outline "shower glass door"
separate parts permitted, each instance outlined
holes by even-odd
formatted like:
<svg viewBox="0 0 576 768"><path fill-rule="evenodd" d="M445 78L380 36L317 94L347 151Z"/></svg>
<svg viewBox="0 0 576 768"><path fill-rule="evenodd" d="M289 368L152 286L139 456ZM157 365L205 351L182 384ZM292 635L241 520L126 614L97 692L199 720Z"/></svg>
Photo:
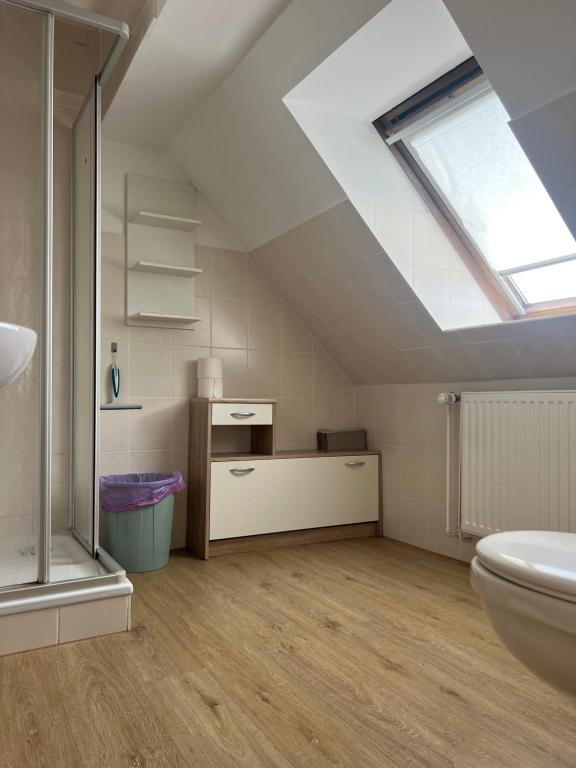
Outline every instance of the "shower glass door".
<svg viewBox="0 0 576 768"><path fill-rule="evenodd" d="M73 533L89 552L95 556L98 545L99 494L98 487L99 427L100 293L100 228L99 213L100 191L100 86L96 81L74 125L73 146L72 309L72 350L71 479L71 523Z"/></svg>
<svg viewBox="0 0 576 768"><path fill-rule="evenodd" d="M34 582L38 579L40 523L43 512L43 472L44 450L43 433L45 384L45 316L48 278L43 234L45 208L43 147L45 136L46 64L49 39L48 16L0 1L0 202L0 321L31 327L38 333L37 347L31 362L19 378L0 392L0 588Z"/></svg>

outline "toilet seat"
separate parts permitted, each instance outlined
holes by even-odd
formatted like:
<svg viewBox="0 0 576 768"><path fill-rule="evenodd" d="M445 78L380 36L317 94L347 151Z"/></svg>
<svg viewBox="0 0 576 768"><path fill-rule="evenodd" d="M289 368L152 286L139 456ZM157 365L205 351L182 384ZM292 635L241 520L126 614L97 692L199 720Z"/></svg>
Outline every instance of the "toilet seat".
<svg viewBox="0 0 576 768"><path fill-rule="evenodd" d="M576 534L540 531L515 531L495 534L479 541L476 548L476 552L479 563L494 575L532 591L576 604Z"/></svg>

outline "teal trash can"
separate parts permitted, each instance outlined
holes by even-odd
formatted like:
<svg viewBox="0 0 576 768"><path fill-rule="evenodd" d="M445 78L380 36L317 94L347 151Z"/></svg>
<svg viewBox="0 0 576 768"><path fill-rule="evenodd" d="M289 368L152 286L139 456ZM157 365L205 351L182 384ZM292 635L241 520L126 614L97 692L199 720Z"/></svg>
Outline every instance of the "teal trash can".
<svg viewBox="0 0 576 768"><path fill-rule="evenodd" d="M174 504L174 494L183 489L185 485L179 472L169 474L113 475L100 478L100 491L101 507L107 514L108 546L109 553L127 572L142 572L155 570L165 567L169 560Z"/></svg>

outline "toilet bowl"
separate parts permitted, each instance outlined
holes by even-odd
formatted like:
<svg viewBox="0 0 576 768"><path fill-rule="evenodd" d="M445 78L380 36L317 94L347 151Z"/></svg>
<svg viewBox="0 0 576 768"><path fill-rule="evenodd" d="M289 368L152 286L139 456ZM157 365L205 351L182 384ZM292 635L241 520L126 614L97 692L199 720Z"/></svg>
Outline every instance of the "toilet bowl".
<svg viewBox="0 0 576 768"><path fill-rule="evenodd" d="M495 534L486 537L477 544L475 557L471 566L471 582L495 631L511 653L531 671L547 683L576 698L576 534L538 531L516 531Z"/></svg>

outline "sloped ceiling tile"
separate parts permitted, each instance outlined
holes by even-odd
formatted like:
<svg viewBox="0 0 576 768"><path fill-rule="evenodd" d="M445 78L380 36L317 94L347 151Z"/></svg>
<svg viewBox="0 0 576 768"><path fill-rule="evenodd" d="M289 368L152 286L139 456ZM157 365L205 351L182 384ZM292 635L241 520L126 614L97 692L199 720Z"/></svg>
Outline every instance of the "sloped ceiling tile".
<svg viewBox="0 0 576 768"><path fill-rule="evenodd" d="M343 202L253 251L251 257L276 286L292 309L356 384L377 384L448 381L458 382L527 377L576 376L576 316L552 318L443 332L418 299L400 272L381 248L352 204Z"/></svg>

